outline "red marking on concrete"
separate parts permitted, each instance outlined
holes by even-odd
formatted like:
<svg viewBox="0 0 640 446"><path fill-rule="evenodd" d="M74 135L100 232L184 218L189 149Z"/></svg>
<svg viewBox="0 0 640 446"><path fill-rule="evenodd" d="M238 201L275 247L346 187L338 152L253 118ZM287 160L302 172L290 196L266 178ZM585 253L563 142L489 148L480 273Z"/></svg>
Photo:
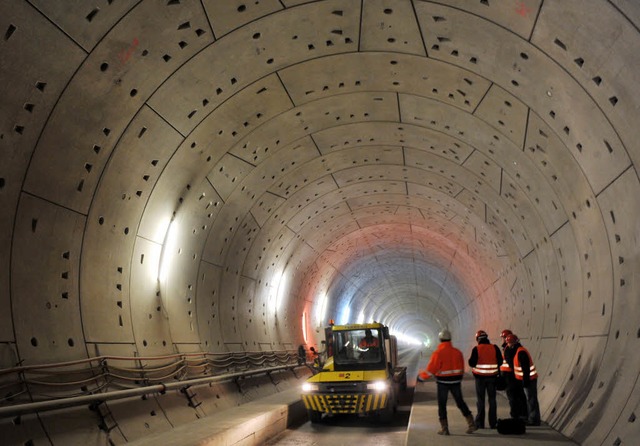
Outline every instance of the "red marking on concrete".
<svg viewBox="0 0 640 446"><path fill-rule="evenodd" d="M139 46L139 42L138 38L134 38L130 46L125 50L119 53L119 57L120 61L123 65L128 62L136 48Z"/></svg>
<svg viewBox="0 0 640 446"><path fill-rule="evenodd" d="M526 17L531 11L531 9L527 8L524 2L520 2L517 7L515 12L523 17Z"/></svg>

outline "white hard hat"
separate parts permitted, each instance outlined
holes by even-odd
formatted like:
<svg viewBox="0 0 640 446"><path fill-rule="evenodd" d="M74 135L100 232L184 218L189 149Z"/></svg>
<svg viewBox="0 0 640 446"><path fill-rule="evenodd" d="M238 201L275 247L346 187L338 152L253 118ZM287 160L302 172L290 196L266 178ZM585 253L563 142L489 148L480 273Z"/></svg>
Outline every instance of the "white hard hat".
<svg viewBox="0 0 640 446"><path fill-rule="evenodd" d="M451 334L449 330L445 329L439 333L439 337L440 341L450 341L451 339Z"/></svg>

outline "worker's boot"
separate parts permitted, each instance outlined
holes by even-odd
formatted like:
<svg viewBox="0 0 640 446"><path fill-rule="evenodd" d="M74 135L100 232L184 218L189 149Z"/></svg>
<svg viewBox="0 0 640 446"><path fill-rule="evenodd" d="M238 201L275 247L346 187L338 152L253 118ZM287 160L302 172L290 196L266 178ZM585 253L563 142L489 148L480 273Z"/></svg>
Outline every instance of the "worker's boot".
<svg viewBox="0 0 640 446"><path fill-rule="evenodd" d="M468 424L468 428L466 432L468 434L470 434L474 432L478 429L476 425L473 417L472 414L470 414L465 417Z"/></svg>
<svg viewBox="0 0 640 446"><path fill-rule="evenodd" d="M436 433L439 435L449 435L448 422L448 420L446 419L440 419L440 421L441 429Z"/></svg>

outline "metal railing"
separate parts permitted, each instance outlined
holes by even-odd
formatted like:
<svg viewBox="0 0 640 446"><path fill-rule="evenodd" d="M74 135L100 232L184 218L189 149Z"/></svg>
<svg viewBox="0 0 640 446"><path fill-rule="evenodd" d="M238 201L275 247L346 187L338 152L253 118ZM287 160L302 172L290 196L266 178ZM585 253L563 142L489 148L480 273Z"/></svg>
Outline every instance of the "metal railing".
<svg viewBox="0 0 640 446"><path fill-rule="evenodd" d="M0 370L0 405L0 417L5 417L89 403L99 403L109 400L153 393L163 393L168 390L185 388L217 381L225 381L299 367L301 362L297 352L284 350L267 352L240 352L218 353L202 352L142 357L102 356L73 361L41 365L20 366Z"/></svg>

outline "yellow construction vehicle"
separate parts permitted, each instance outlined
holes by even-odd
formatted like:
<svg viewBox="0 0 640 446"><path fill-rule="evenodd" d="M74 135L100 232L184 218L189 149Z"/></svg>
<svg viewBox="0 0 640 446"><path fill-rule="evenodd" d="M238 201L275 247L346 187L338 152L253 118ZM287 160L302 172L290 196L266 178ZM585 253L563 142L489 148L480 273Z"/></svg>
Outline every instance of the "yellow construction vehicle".
<svg viewBox="0 0 640 446"><path fill-rule="evenodd" d="M397 366L397 342L395 336L389 335L389 328L380 323L375 322L366 324L332 325L325 329L326 347L326 360L319 360L317 373L307 379L302 388L302 398L312 423L320 422L323 414L356 414L360 416L375 416L384 422L390 422L397 408L399 394L407 388L406 367Z"/></svg>

